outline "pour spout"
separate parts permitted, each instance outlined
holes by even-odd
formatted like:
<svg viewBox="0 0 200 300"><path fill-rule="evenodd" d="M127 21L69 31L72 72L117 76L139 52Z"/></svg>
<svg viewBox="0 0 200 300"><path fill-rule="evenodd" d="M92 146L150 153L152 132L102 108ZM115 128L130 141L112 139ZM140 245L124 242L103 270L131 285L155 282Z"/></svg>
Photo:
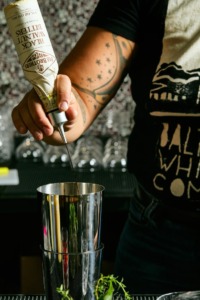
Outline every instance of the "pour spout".
<svg viewBox="0 0 200 300"><path fill-rule="evenodd" d="M64 125L67 120L65 113L66 112L61 112L58 110L54 110L56 111L53 111L48 114L51 122L53 126L57 128L64 143L65 144L68 156L71 169L74 170L74 168L72 160L68 146L67 138L66 138L64 130Z"/></svg>

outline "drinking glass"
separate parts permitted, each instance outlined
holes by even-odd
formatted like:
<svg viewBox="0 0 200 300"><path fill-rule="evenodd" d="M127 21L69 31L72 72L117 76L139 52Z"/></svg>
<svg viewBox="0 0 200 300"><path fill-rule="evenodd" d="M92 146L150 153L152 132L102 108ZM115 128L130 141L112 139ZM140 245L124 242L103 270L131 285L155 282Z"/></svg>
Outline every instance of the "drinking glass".
<svg viewBox="0 0 200 300"><path fill-rule="evenodd" d="M63 299L62 296L59 292L59 290L63 290L69 293L71 297L75 300L94 300L95 298L94 293L95 285L100 276L101 268L103 245L94 251L81 252L77 253L68 253L67 248L66 247L65 252L60 253L43 249L42 251L43 259L43 267L44 287L47 300L59 300Z"/></svg>

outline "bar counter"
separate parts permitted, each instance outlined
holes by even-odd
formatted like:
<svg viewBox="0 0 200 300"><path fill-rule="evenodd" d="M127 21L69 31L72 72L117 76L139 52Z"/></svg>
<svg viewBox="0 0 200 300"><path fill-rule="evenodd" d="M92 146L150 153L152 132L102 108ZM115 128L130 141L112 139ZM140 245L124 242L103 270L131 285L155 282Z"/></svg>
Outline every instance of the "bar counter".
<svg viewBox="0 0 200 300"><path fill-rule="evenodd" d="M46 300L46 297L43 295L0 295L0 300ZM158 296L156 295L134 295L132 299L135 300L156 300ZM116 297L115 300L122 300L122 298Z"/></svg>

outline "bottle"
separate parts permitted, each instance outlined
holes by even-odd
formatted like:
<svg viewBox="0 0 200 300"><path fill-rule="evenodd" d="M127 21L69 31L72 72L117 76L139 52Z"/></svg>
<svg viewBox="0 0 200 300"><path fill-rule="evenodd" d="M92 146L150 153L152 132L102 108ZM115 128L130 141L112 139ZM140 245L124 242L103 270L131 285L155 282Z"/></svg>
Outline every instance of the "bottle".
<svg viewBox="0 0 200 300"><path fill-rule="evenodd" d="M17 0L5 6L4 9L5 16L9 31L14 43L19 59L21 65L26 79L31 83L42 102L45 110L54 126L58 129L65 144L68 144L64 133L63 125L67 120L65 113L58 110L56 102L56 95L54 87L55 80L58 72L58 64L41 12L37 0Z"/></svg>

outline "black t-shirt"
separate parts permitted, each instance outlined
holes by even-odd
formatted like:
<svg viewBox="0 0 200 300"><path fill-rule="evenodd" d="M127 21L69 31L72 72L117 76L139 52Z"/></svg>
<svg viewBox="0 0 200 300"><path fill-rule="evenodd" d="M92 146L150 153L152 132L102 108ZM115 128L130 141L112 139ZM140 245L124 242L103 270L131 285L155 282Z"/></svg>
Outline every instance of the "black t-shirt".
<svg viewBox="0 0 200 300"><path fill-rule="evenodd" d="M128 169L134 173L142 185L155 196L168 203L181 204L191 203L200 207L200 94L200 2L196 0L101 0L90 20L89 25L101 27L114 33L136 42L140 48L132 63L129 73L132 82L131 87L133 98L136 103L136 108L134 117L135 125L129 140L128 159Z"/></svg>

